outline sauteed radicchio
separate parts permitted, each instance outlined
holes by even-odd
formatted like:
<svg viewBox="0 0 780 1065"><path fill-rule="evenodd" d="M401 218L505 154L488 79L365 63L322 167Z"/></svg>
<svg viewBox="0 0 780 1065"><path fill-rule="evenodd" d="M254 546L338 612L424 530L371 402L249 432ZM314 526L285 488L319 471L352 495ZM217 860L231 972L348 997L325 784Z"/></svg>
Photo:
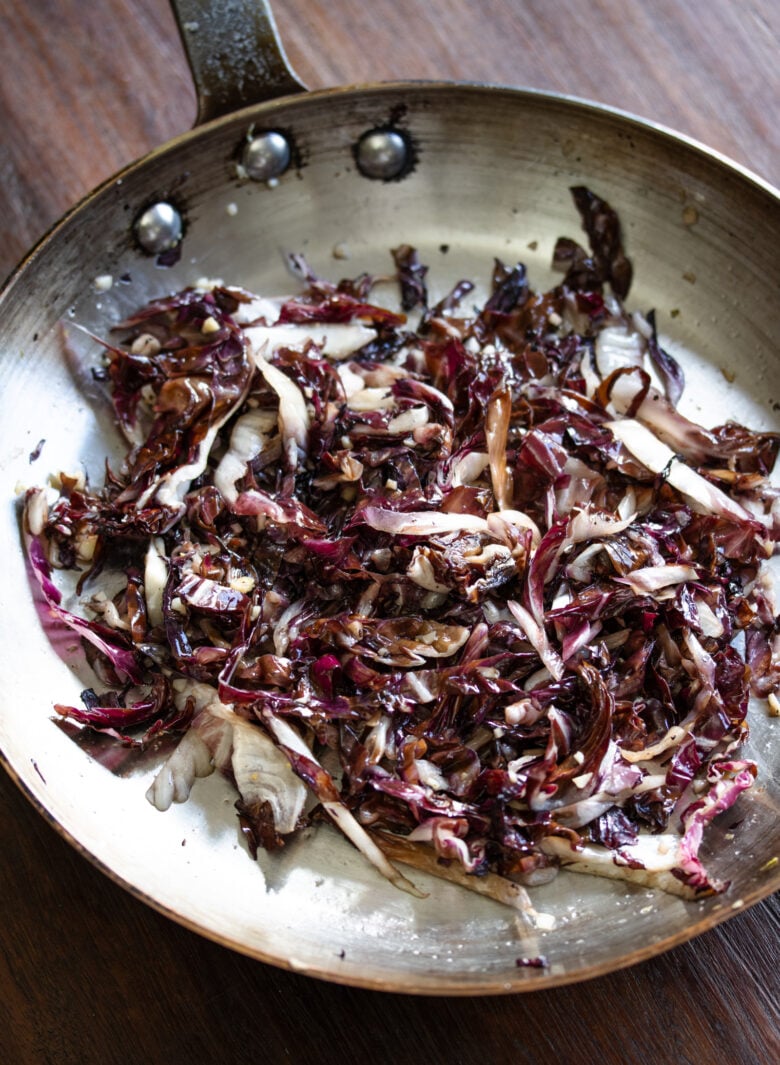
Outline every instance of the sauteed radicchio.
<svg viewBox="0 0 780 1065"><path fill-rule="evenodd" d="M779 491L769 481L780 439L730 423L705 430L675 408L684 386L682 369L659 343L654 317L625 309L632 274L615 212L588 189L572 190L591 249L561 238L553 256L563 280L548 293L532 290L523 265L495 262L488 300L474 308L468 279L432 305L418 252L407 244L393 250L394 273L330 283L292 256L301 294L275 301L217 283L153 302L120 326L102 368L129 451L120 469L108 468L102 489L61 473L57 492L29 491L25 523L31 569L54 616L81 636L102 690L82 692L82 707L56 706L59 714L128 745L150 746L167 734L181 737L148 792L158 809L186 799L196 778L219 768L236 783L240 823L251 851L276 848L311 821L329 818L393 883L417 891L392 862L418 865L515 904L523 888L549 880L560 866L652 885L691 898L723 890L697 857L704 827L754 782L755 765L739 756L751 692L777 709L780 645L768 560L780 535ZM65 608L51 571L78 570L83 616ZM375 302L390 281L400 286L400 313ZM122 586L115 595L104 581L119 571Z"/></svg>

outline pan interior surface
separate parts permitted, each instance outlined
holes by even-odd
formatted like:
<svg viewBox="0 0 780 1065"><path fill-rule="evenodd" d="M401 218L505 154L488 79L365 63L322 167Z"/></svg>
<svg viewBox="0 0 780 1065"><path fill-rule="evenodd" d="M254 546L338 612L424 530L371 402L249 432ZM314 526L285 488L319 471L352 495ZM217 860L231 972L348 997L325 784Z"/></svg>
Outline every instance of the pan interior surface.
<svg viewBox="0 0 780 1065"><path fill-rule="evenodd" d="M414 873L427 898L416 900L385 884L352 848L327 827L308 832L277 855L250 861L240 835L230 786L215 775L198 783L189 802L160 815L143 798L156 765L128 763L108 770L52 722L52 704L73 702L91 680L73 636L58 631L33 602L19 539L19 492L55 473L83 468L96 483L121 449L103 387L93 376L101 348L73 323L99 335L148 300L209 278L272 296L298 290L286 266L287 252L302 253L317 273L330 278L393 272L389 249L406 242L419 249L434 300L464 277L477 282L476 300L488 289L494 258L526 264L533 288L549 287L553 245L562 234L584 241L568 187L585 184L618 210L635 275L628 308L656 312L662 341L684 367L687 383L682 410L709 427L733 419L760 430L780 430L780 367L777 362L780 213L777 198L757 181L685 142L611 111L540 94L448 85L393 85L322 93L256 107L181 138L108 183L58 227L14 277L2 298L3 535L9 562L0 595L5 646L0 745L9 770L48 817L92 859L135 893L183 923L250 955L340 982L420 993L489 993L553 985L609 971L682 941L780 886L774 857L780 853L778 725L760 704L752 708L752 737L746 753L759 763L759 785L709 834L706 857L714 874L733 881L729 893L694 904L641 887L566 873L531 895L542 920L535 924L496 903ZM139 251L132 237L132 219L156 199L181 208L187 225L179 260L166 268ZM352 150L364 132L391 126L408 136L415 164L400 181L371 180L359 173ZM255 183L238 175L235 161L250 130L282 130L294 146L293 163L276 183ZM545 957L545 969L518 968L518 959Z"/></svg>

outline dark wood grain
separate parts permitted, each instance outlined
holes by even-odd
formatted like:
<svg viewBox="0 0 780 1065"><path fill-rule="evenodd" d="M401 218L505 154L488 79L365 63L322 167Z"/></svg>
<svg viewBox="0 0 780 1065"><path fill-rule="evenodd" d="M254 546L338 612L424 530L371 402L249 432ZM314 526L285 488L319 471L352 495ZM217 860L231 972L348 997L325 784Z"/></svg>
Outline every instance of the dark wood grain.
<svg viewBox="0 0 780 1065"><path fill-rule="evenodd" d="M585 984L515 997L467 1000L390 996L328 985L249 961L184 930L143 905L98 872L60 839L3 774L0 781L0 1060L11 1065L183 1062L425 1062L435 1065L584 1063L619 1065L749 1065L780 1060L780 900L773 898L663 957ZM772 1L592 0L426 0L334 0L330 4L279 0L275 14L295 69L311 87L390 78L451 78L550 88L622 107L695 136L775 182L780 171L778 34L780 13ZM29 0L24 4L0 0L0 274L4 274L61 213L103 178L192 123L196 101L166 0Z"/></svg>

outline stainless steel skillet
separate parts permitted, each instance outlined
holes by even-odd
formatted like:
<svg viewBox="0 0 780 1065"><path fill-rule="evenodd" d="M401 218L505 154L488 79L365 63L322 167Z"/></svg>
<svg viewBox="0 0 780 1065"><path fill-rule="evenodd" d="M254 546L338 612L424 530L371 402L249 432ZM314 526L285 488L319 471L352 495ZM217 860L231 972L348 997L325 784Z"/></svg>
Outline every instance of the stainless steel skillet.
<svg viewBox="0 0 780 1065"><path fill-rule="evenodd" d="M589 184L621 210L636 266L635 306L656 306L667 337L688 350L690 403L711 423L730 414L753 424L772 425L771 401L779 397L771 343L775 335L777 200L758 182L687 145L624 117L557 98L480 87L393 86L322 93L253 108L187 136L111 182L56 230L12 282L3 299L3 498L10 499L17 484L84 460L96 477L114 436L88 372L96 351L83 345L72 363L64 363L56 322L70 313L93 329L153 295L211 275L267 291L290 290L281 252L302 249L316 266L339 274L388 266L387 248L405 239L420 247L441 290L460 276L487 277L493 254L524 259L539 284L545 283L552 242L559 233L578 234L566 187L575 181ZM71 838L134 890L186 923L258 956L347 982L434 992L476 992L548 984L592 974L658 950L777 886L776 872L759 870L779 850L770 793L756 795L739 835L738 868L718 867L736 881L730 898L695 907L581 878L559 878L560 895L546 897L540 907L557 914L560 926L539 944L551 966L543 972L516 970L513 959L534 949L504 912L438 885L428 902L416 905L377 884L356 858L323 835L280 863L264 863L262 874L238 849L233 813L214 780L189 806L164 817L145 807L143 776L119 780L91 762L50 724L50 705L80 687L52 651L31 609L20 559L15 510L7 511L8 578L2 594L7 674L0 743L15 775ZM179 263L165 272L136 250L130 224L147 204L162 197L183 208L187 227ZM356 171L353 149L365 132L392 125L415 148L416 168L400 181L369 180ZM235 165L252 123L256 132L271 128L290 135L294 162L274 187L236 179ZM755 747L767 782L778 762L769 722L758 716ZM31 468L27 456L42 436L48 440L40 461ZM347 244L349 262L332 262L334 247ZM115 284L101 293L93 283L110 273ZM116 823L125 823L120 846Z"/></svg>

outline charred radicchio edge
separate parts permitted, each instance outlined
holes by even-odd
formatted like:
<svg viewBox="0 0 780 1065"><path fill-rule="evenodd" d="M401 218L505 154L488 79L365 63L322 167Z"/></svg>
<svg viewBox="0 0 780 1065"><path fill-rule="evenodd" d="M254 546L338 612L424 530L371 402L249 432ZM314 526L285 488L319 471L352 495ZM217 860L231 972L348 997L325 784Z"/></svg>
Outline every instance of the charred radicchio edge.
<svg viewBox="0 0 780 1065"><path fill-rule="evenodd" d="M103 692L84 691L82 707L56 706L60 714L129 745L148 746L167 733L183 735L148 792L158 809L186 799L196 778L219 768L236 783L239 819L251 851L274 848L308 822L328 817L394 884L418 892L392 862L422 867L514 905L523 905L523 887L550 880L559 867L638 881L691 898L723 890L697 858L704 827L753 783L756 767L736 754L746 736L748 695L770 696L780 681L776 608L766 563L780 533L778 490L768 482L780 440L731 423L708 430L684 418L675 407L685 385L681 367L659 345L654 317L625 310L632 273L615 211L587 188L572 189L591 248L561 238L553 258L564 279L547 294L531 289L524 266L495 263L490 296L482 308L464 309L473 284L464 280L432 308L418 251L406 244L392 251L403 314L370 301L378 278L365 275L333 284L315 275L301 256L290 259L304 286L300 296L276 302L218 284L155 301L120 326L121 343L103 342L115 413L131 449L100 490L61 474L58 498L28 492L25 527L31 569L54 616L80 634ZM51 569L80 569L79 591L94 587L85 618L63 608ZM127 584L113 599L100 592L101 573L122 570Z"/></svg>

